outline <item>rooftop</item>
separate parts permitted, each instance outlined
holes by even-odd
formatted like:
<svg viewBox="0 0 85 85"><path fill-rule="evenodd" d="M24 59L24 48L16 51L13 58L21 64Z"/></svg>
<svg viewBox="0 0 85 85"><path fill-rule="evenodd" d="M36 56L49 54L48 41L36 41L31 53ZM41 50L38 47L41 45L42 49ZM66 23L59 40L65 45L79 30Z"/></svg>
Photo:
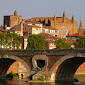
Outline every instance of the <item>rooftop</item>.
<svg viewBox="0 0 85 85"><path fill-rule="evenodd" d="M57 29L47 26L42 27L44 28L53 30L57 30Z"/></svg>

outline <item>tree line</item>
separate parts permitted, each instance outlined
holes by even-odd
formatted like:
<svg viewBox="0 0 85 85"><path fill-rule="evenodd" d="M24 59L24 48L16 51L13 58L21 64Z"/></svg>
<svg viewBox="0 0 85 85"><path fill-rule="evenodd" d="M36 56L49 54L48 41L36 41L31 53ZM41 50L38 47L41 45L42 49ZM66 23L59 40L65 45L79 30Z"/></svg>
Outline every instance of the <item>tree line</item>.
<svg viewBox="0 0 85 85"><path fill-rule="evenodd" d="M19 49L21 49L22 45L23 39L21 36L14 33L0 33L0 47L1 49L3 45L3 48L9 48L12 49L10 48L14 49L12 48L16 49L14 48ZM28 38L28 42L27 49L47 49L45 43L46 43L45 38L45 37L39 34L37 35L30 35ZM56 48L60 49L71 48L71 44L66 43L64 39L59 38L59 40L58 38L55 42ZM74 47L77 48L85 48L85 36L82 36L78 38L74 44L73 42Z"/></svg>
<svg viewBox="0 0 85 85"><path fill-rule="evenodd" d="M14 48L15 50L15 48L19 49L21 46L23 39L23 38L18 35L14 33L0 33L0 48L3 48L1 47L6 48Z"/></svg>

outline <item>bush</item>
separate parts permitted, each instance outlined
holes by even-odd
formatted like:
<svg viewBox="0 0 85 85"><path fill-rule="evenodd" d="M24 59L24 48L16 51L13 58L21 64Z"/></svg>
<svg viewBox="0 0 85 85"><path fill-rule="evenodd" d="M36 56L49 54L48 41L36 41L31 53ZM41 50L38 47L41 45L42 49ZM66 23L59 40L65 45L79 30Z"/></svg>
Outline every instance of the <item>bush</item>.
<svg viewBox="0 0 85 85"><path fill-rule="evenodd" d="M28 79L32 80L32 76L34 75L30 75L29 77L28 75Z"/></svg>
<svg viewBox="0 0 85 85"><path fill-rule="evenodd" d="M19 77L18 73L14 73L14 75L12 72L8 74L7 73L6 78L10 79L15 78L19 78Z"/></svg>
<svg viewBox="0 0 85 85"><path fill-rule="evenodd" d="M75 74L75 77L81 77L81 78L85 77L85 74Z"/></svg>
<svg viewBox="0 0 85 85"><path fill-rule="evenodd" d="M14 73L13 76L13 78L19 78L19 77L18 73Z"/></svg>
<svg viewBox="0 0 85 85"><path fill-rule="evenodd" d="M12 72L8 74L7 73L6 78L11 79L13 78L13 73Z"/></svg>
<svg viewBox="0 0 85 85"><path fill-rule="evenodd" d="M36 80L44 81L45 80L43 76L41 76Z"/></svg>

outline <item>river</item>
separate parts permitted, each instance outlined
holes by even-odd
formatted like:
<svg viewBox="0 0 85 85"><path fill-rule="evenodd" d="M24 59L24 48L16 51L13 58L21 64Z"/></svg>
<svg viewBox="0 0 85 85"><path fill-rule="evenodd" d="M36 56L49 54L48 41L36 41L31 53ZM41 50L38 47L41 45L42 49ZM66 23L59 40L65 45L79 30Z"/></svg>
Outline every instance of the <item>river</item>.
<svg viewBox="0 0 85 85"><path fill-rule="evenodd" d="M78 82L73 82L75 83L70 82L66 82L54 83L42 82L38 83L40 82L36 83L34 82L30 83L24 81L27 81L22 79L23 80L6 80L0 81L0 85L85 85L85 78L79 78L80 81Z"/></svg>

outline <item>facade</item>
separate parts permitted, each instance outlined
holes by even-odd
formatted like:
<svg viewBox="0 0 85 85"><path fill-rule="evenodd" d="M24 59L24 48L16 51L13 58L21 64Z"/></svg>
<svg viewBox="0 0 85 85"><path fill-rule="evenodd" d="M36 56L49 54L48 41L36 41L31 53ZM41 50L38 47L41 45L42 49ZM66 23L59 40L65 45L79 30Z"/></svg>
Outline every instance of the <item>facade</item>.
<svg viewBox="0 0 85 85"><path fill-rule="evenodd" d="M60 32L56 29L51 27L45 26L43 28L43 33L46 33L52 35L56 37L58 37L59 33Z"/></svg>
<svg viewBox="0 0 85 85"><path fill-rule="evenodd" d="M25 23L29 24L27 25L39 26L41 28L41 32L42 34L42 30L43 24L39 22L35 21L30 21L26 20Z"/></svg>
<svg viewBox="0 0 85 85"><path fill-rule="evenodd" d="M40 24L40 26L34 25L33 24L30 25L28 23L21 23L11 28L8 32L12 33L11 32L15 32L17 34L23 37L23 46L22 47L23 47L23 49L26 49L27 46L27 40L29 35L31 35L31 34L39 34L42 33L42 24ZM41 27L40 27L41 26Z"/></svg>
<svg viewBox="0 0 85 85"><path fill-rule="evenodd" d="M17 11L15 9L14 15L12 15L4 16L4 23L3 21L4 25L4 27L7 31L8 30L15 26L16 25L20 24L22 20L22 16L18 16Z"/></svg>
<svg viewBox="0 0 85 85"><path fill-rule="evenodd" d="M36 25L30 25L26 23L21 23L13 27L8 31L10 32L14 32L19 35L22 36L29 36L31 34L37 34L42 33L42 28Z"/></svg>
<svg viewBox="0 0 85 85"><path fill-rule="evenodd" d="M54 36L46 33L40 33L41 35L45 37L46 44L45 44L47 49L52 49L56 48L55 42L57 39L58 38Z"/></svg>
<svg viewBox="0 0 85 85"><path fill-rule="evenodd" d="M77 21L74 20L74 16L72 16L72 19L67 18L65 15L65 10L62 17L56 17L56 15L53 16L55 17L41 17L28 19L28 21L37 21L42 23L44 27L45 26L49 26L54 28L58 30L59 32L59 37L64 38L69 34L74 34L78 33Z"/></svg>
<svg viewBox="0 0 85 85"><path fill-rule="evenodd" d="M27 43L28 45L27 39L28 41L28 36L22 36L23 38L23 46L22 44L23 47L21 48L26 49L27 47Z"/></svg>
<svg viewBox="0 0 85 85"><path fill-rule="evenodd" d="M27 72L27 70L24 65L23 65L18 61L17 61L13 63L9 68L7 72L7 74L12 73L10 72L17 73L18 73L19 77L19 79L23 78L27 78L29 75Z"/></svg>

